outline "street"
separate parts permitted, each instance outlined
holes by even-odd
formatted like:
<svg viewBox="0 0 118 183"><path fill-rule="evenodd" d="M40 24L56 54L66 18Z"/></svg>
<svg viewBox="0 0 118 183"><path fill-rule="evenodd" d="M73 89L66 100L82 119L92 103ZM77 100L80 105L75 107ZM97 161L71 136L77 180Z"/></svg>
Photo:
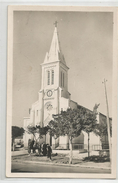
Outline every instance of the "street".
<svg viewBox="0 0 118 183"><path fill-rule="evenodd" d="M46 172L51 173L55 173L53 172L62 173L103 173L101 174L106 173L104 174L110 173L110 170L106 169L89 168L80 167L66 166L55 165L49 164L51 165L47 164L48 165L44 164L33 163L17 162L12 162L12 168L11 172L15 173L15 172L19 173L23 172L26 173L30 172L31 173L48 173Z"/></svg>

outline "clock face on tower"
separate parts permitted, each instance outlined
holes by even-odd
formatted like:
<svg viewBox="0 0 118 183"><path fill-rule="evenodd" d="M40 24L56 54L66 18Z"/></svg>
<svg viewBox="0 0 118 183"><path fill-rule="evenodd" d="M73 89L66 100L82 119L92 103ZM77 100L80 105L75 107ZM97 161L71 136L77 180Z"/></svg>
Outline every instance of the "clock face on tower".
<svg viewBox="0 0 118 183"><path fill-rule="evenodd" d="M47 92L47 96L50 97L51 97L53 93L52 90L48 90Z"/></svg>
<svg viewBox="0 0 118 183"><path fill-rule="evenodd" d="M47 102L45 105L45 109L48 111L51 111L53 108L53 106L51 102Z"/></svg>
<svg viewBox="0 0 118 183"><path fill-rule="evenodd" d="M53 109L51 108L53 108L51 104L49 104L47 106L47 110L49 111Z"/></svg>

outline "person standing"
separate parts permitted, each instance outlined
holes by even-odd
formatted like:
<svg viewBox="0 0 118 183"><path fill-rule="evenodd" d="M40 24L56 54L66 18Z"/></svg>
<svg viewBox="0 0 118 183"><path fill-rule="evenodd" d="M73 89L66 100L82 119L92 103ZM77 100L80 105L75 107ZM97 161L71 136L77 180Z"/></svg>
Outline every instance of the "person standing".
<svg viewBox="0 0 118 183"><path fill-rule="evenodd" d="M31 151L31 139L29 139L28 142L28 153L30 157Z"/></svg>
<svg viewBox="0 0 118 183"><path fill-rule="evenodd" d="M42 143L41 146L41 152L43 155L43 147L44 143Z"/></svg>
<svg viewBox="0 0 118 183"><path fill-rule="evenodd" d="M50 158L51 161L51 156L52 150L50 145L47 145L47 158Z"/></svg>
<svg viewBox="0 0 118 183"><path fill-rule="evenodd" d="M35 149L36 141L33 139L31 143L31 148L33 151L33 153L35 153Z"/></svg>
<svg viewBox="0 0 118 183"><path fill-rule="evenodd" d="M41 144L38 143L38 151L40 157L41 151Z"/></svg>
<svg viewBox="0 0 118 183"><path fill-rule="evenodd" d="M47 152L47 145L45 144L43 144L43 156L46 156Z"/></svg>

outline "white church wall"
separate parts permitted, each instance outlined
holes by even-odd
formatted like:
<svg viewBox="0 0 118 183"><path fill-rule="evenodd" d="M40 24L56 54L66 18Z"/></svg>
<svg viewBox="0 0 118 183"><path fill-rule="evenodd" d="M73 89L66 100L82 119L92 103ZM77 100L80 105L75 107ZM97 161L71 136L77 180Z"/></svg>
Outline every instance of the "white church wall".
<svg viewBox="0 0 118 183"><path fill-rule="evenodd" d="M67 92L67 91L64 87L61 91L61 97L63 97L69 99L69 92Z"/></svg>
<svg viewBox="0 0 118 183"><path fill-rule="evenodd" d="M57 63L55 68L54 69L54 88L57 88L59 85L59 63Z"/></svg>
<svg viewBox="0 0 118 183"><path fill-rule="evenodd" d="M54 102L53 100L54 109L53 114L58 114L59 112L59 104L58 100L59 96L59 90L57 89L55 89L54 94Z"/></svg>
<svg viewBox="0 0 118 183"><path fill-rule="evenodd" d="M101 146L99 145L101 145L99 136L96 136L92 131L90 134L89 140L90 138L89 142L90 148L90 152L92 152L92 151L101 149ZM87 133L83 131L84 137L84 148L87 149L88 147L88 134Z"/></svg>
<svg viewBox="0 0 118 183"><path fill-rule="evenodd" d="M36 101L32 106L32 108L30 112L30 118L31 120L30 119L31 124L36 125L41 125L42 117L42 108L43 110L42 103L42 93L39 93L40 99L41 100Z"/></svg>
<svg viewBox="0 0 118 183"><path fill-rule="evenodd" d="M52 105L52 102L46 100L45 102L44 100L44 119L43 120L45 124L45 120L49 117L51 120L51 115L49 110L48 109L48 105Z"/></svg>
<svg viewBox="0 0 118 183"><path fill-rule="evenodd" d="M70 99L70 104L69 104L71 109L77 109L77 105L79 105L77 103L71 100Z"/></svg>
<svg viewBox="0 0 118 183"><path fill-rule="evenodd" d="M39 125L39 108L38 105L35 109L35 125Z"/></svg>
<svg viewBox="0 0 118 183"><path fill-rule="evenodd" d="M35 118L34 115L34 109L31 109L30 114L30 123L33 124Z"/></svg>
<svg viewBox="0 0 118 183"><path fill-rule="evenodd" d="M68 149L69 147L69 141L68 136L60 136L59 139L59 144L60 148L64 149Z"/></svg>
<svg viewBox="0 0 118 183"><path fill-rule="evenodd" d="M82 132L84 136L84 149L87 149L88 145L88 134L86 132L82 131Z"/></svg>
<svg viewBox="0 0 118 183"><path fill-rule="evenodd" d="M31 135L29 134L25 131L24 136L23 134L24 147L27 147L28 145L28 139L31 138ZM24 117L24 127L23 125L24 130L26 130L28 125L30 124L30 118L28 117Z"/></svg>
<svg viewBox="0 0 118 183"><path fill-rule="evenodd" d="M67 91L68 91L68 69L69 69L66 65L61 62L59 64L59 86L63 89Z"/></svg>
<svg viewBox="0 0 118 183"><path fill-rule="evenodd" d="M23 127L24 129L27 128L27 127L30 123L30 117L24 117L24 124L23 122L24 126Z"/></svg>
<svg viewBox="0 0 118 183"><path fill-rule="evenodd" d="M60 112L61 110L66 111L69 107L69 99L68 99L61 97L60 100Z"/></svg>
<svg viewBox="0 0 118 183"><path fill-rule="evenodd" d="M90 144L96 145L100 145L100 137L95 135L92 131L90 134Z"/></svg>
<svg viewBox="0 0 118 183"><path fill-rule="evenodd" d="M52 149L56 149L59 145L59 138L56 138L52 137Z"/></svg>
<svg viewBox="0 0 118 183"><path fill-rule="evenodd" d="M100 137L95 135L92 131L90 134L90 155L98 155L99 154L99 150L103 149L102 148L100 141Z"/></svg>
<svg viewBox="0 0 118 183"><path fill-rule="evenodd" d="M45 91L41 90L39 92L39 122L42 127L43 125L43 118L44 108L43 99L44 95L44 92Z"/></svg>
<svg viewBox="0 0 118 183"><path fill-rule="evenodd" d="M28 140L31 139L31 134L29 134L25 132L23 136L24 147L28 147Z"/></svg>

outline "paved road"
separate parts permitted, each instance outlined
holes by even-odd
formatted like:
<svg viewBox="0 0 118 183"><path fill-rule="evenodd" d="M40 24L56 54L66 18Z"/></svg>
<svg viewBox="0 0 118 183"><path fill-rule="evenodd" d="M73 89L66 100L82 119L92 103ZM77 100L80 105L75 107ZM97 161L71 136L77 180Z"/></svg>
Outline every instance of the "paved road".
<svg viewBox="0 0 118 183"><path fill-rule="evenodd" d="M27 172L36 173L41 173L39 172L48 173L46 172L52 173L56 172L61 173L103 173L107 174L105 173L110 173L110 170L99 169L95 168L88 168L74 167L70 166L72 167L65 166L51 165L39 164L33 163L17 162L12 162L12 172L20 172L29 173Z"/></svg>

